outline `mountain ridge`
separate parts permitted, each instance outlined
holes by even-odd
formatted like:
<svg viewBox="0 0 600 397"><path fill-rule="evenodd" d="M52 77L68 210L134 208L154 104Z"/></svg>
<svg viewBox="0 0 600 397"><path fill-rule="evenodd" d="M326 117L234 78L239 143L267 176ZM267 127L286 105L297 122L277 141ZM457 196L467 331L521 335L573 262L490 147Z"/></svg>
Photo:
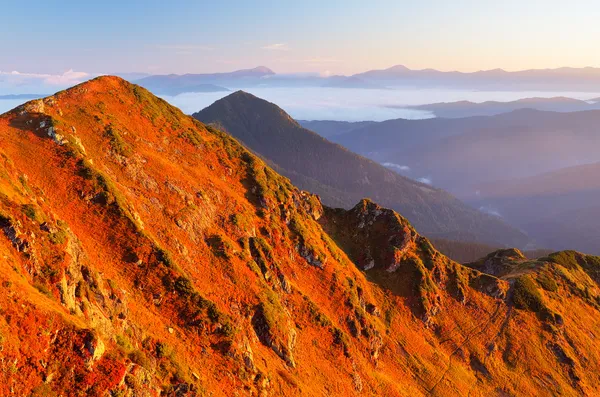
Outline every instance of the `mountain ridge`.
<svg viewBox="0 0 600 397"><path fill-rule="evenodd" d="M192 116L203 122L212 123L227 131L248 147L281 168L281 172L304 189L314 191L320 194L325 203L341 205L349 209L357 201L364 197L368 197L405 214L423 233L440 237L455 235L457 239L487 238L489 242L504 245L524 244L525 238L496 219L470 208L443 191L404 177L376 163L359 156L309 130L305 129L279 107L242 91L237 91ZM335 190L334 194L323 187L329 187ZM319 185L311 184L310 180L317 180Z"/></svg>
<svg viewBox="0 0 600 397"><path fill-rule="evenodd" d="M0 340L4 360L0 361L0 394L44 396L67 395L112 396L291 395L356 394L402 396L467 394L492 395L597 394L600 354L594 333L600 326L598 287L600 259L572 252L558 253L531 263L518 256L496 253L488 258L509 271L497 277L454 263L439 252L400 215L365 199L349 210L325 208L316 196L299 190L227 134L198 122L142 88L113 77L101 77L40 100L33 101L0 116Z"/></svg>

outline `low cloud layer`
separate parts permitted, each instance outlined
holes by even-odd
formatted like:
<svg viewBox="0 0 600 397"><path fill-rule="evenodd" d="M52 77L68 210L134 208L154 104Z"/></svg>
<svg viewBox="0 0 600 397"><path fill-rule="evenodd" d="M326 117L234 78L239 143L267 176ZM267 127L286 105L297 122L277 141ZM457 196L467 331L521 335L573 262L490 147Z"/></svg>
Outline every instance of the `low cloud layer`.
<svg viewBox="0 0 600 397"><path fill-rule="evenodd" d="M79 72L72 69L60 74L23 73L16 71L0 71L0 90L4 95L11 94L51 93L64 88L72 86L97 76L98 75L85 72Z"/></svg>
<svg viewBox="0 0 600 397"><path fill-rule="evenodd" d="M368 120L379 121L400 118L415 119L430 118L434 115L430 112L411 109L393 108L385 106L386 102L397 103L396 95L401 96L402 92L395 92L391 90L371 90L316 87L294 88L248 88L244 90L281 107L295 119L310 120L325 120L358 121ZM165 100L178 107L188 114L196 112L210 105L217 100L230 94L229 92L219 92L215 93L187 93L176 96L164 96Z"/></svg>
<svg viewBox="0 0 600 397"><path fill-rule="evenodd" d="M397 171L404 172L408 172L412 169L409 166L396 164L397 163L385 162L381 164L388 168L393 169Z"/></svg>
<svg viewBox="0 0 600 397"><path fill-rule="evenodd" d="M481 206L479 209L480 211L488 214L491 215L499 217L502 217L501 213L495 208L489 205L484 205L486 206Z"/></svg>

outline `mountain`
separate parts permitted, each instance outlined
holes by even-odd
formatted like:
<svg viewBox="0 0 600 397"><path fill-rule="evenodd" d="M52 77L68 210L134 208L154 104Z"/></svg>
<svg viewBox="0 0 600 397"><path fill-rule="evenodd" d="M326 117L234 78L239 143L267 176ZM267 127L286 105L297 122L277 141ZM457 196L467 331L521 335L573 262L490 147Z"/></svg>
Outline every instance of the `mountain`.
<svg viewBox="0 0 600 397"><path fill-rule="evenodd" d="M467 101L428 104L415 106L402 107L428 111L434 113L436 117L451 118L457 118L477 116L488 116L495 115L521 109L532 109L545 111L568 112L591 110L598 109L599 104L591 104L586 101L563 97L554 97L552 98L528 98L507 102L489 101L478 103Z"/></svg>
<svg viewBox="0 0 600 397"><path fill-rule="evenodd" d="M401 119L372 124L332 138L338 143L352 150L381 162L394 163L409 167L411 171L407 175L415 177L429 177L436 186L447 189L462 198L471 197L476 190L475 186L485 183L526 177L562 168L600 161L596 148L600 146L600 137L597 133L597 127L600 123L600 111L595 110L569 113L545 112L526 109L494 116L453 119L408 120Z"/></svg>
<svg viewBox="0 0 600 397"><path fill-rule="evenodd" d="M600 215L600 163L593 163L574 167L570 167L525 178L495 182L491 184L482 184L476 187L478 193L469 199L474 205L492 207L512 223L531 233L542 244L558 249L567 247L600 255L600 229L596 221Z"/></svg>
<svg viewBox="0 0 600 397"><path fill-rule="evenodd" d="M349 76L321 76L317 74L277 74L265 66L223 73L170 75L164 75L122 74L123 77L136 78L137 83L160 95L174 95L187 92L200 85L213 85L230 89L266 88L289 88L293 87L375 89L412 88L485 90L510 91L547 91L600 92L600 69L592 68L568 68L529 70L510 72L499 69L467 73L461 72L445 72L432 69L412 70L400 65L382 70L373 70Z"/></svg>
<svg viewBox="0 0 600 397"><path fill-rule="evenodd" d="M159 95L177 95L186 92L210 92L229 91L225 86L231 86L236 87L240 84L244 85L250 82L254 83L275 74L272 70L264 66L260 66L255 68L223 73L203 74L190 74L178 75L174 74L166 75L154 75L142 78L136 81L140 85Z"/></svg>
<svg viewBox="0 0 600 397"><path fill-rule="evenodd" d="M239 90L192 116L203 122L212 124L224 129L251 149L272 163L276 170L288 177L299 187L318 193L327 205L349 208L362 198L367 197L404 214L422 233L431 236L482 241L502 245L526 245L526 237L494 217L478 212L445 192L401 176L372 161L357 155L337 145L302 127L280 108L273 104Z"/></svg>
<svg viewBox="0 0 600 397"><path fill-rule="evenodd" d="M336 135L340 135L353 130L376 123L372 121L365 121L353 122L341 121L319 120L297 120L301 126L316 133L325 138L330 138Z"/></svg>
<svg viewBox="0 0 600 397"><path fill-rule="evenodd" d="M436 247L436 249L453 260L459 263L463 263L474 262L488 255L489 253L501 250L501 248L479 243L441 239L430 239L431 243ZM553 252L553 250L543 249L537 249L535 250L523 251L523 255L532 260L547 256Z"/></svg>
<svg viewBox="0 0 600 397"><path fill-rule="evenodd" d="M299 190L227 134L196 121L140 87L115 77L101 77L40 100L32 101L0 116L0 348L0 395L37 396L94 396L309 395L382 395L397 396L462 395L598 395L600 366L598 272L600 258L567 251L529 262L516 250L497 251L464 267L443 256L400 215L365 199L349 210L324 207L317 196Z"/></svg>
<svg viewBox="0 0 600 397"><path fill-rule="evenodd" d="M445 72L432 69L412 70L401 65L397 65L387 69L379 70L373 70L357 74L352 76L371 83L384 85L390 87L457 88L466 89L516 91L563 91L596 92L600 91L600 69L591 67L581 68L535 69L511 72L499 69L471 72L459 72L455 71Z"/></svg>
<svg viewBox="0 0 600 397"><path fill-rule="evenodd" d="M41 98L45 96L47 96L43 94L11 94L7 95L0 95L0 100L8 100L27 99L32 99Z"/></svg>

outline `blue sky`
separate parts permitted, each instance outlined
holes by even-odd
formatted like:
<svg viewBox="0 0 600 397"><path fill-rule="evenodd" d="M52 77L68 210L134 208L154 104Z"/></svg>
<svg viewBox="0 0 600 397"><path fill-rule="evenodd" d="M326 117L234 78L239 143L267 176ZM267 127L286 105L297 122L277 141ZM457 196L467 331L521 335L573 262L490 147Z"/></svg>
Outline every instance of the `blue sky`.
<svg viewBox="0 0 600 397"><path fill-rule="evenodd" d="M192 73L222 71L265 65L279 72L309 72L347 74L400 64L413 68L468 71L494 68L517 69L569 66L600 66L600 52L596 50L600 35L600 3L594 1L516 0L501 1L443 0L303 1L111 1L20 1L4 0L0 8L0 72L17 71L24 73L61 73L70 70L98 73L133 72L166 73Z"/></svg>

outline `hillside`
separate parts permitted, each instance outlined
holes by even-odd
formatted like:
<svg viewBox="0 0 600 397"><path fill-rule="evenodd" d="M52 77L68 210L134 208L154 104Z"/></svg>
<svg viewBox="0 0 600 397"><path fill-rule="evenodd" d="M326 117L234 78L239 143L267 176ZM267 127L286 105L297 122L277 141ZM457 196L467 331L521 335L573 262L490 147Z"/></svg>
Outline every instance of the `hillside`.
<svg viewBox="0 0 600 397"><path fill-rule="evenodd" d="M358 395L414 396L437 395L597 395L600 369L598 278L600 259L571 252L558 253L537 261L526 261L513 250L511 256L499 252L467 268L444 257L401 216L366 199L349 210L325 208L316 196L299 190L227 135L198 122L140 88L116 77L102 77L0 115L0 289L0 395L47 396ZM490 270L497 277L472 268Z"/></svg>
<svg viewBox="0 0 600 397"><path fill-rule="evenodd" d="M291 179L293 183L303 189L318 193L326 205L349 208L365 196L402 213L425 235L470 241L475 240L503 246L522 246L526 244L526 237L497 219L474 210L445 192L403 177L374 162L348 151L308 130L303 128L279 107L245 92L239 91L216 102L207 108L193 115L197 119L224 129L251 149L275 165L277 170Z"/></svg>
<svg viewBox="0 0 600 397"><path fill-rule="evenodd" d="M476 187L478 194L468 198L474 205L493 207L513 224L518 225L536 238L540 244L558 249L571 248L594 254L600 254L600 227L596 221L600 215L600 163L595 163L566 168L526 178L501 181L491 184L483 184Z"/></svg>
<svg viewBox="0 0 600 397"><path fill-rule="evenodd" d="M600 123L600 110L567 113L547 112L526 109L494 116L451 119L413 120L392 120L356 129L334 138L337 143L382 162L394 163L410 167L411 171L408 175L416 177L429 176L435 185L447 189L459 197L468 197L476 192L474 186L486 183L530 176L567 167L600 161L596 148L600 145L600 137L597 133L597 127Z"/></svg>

